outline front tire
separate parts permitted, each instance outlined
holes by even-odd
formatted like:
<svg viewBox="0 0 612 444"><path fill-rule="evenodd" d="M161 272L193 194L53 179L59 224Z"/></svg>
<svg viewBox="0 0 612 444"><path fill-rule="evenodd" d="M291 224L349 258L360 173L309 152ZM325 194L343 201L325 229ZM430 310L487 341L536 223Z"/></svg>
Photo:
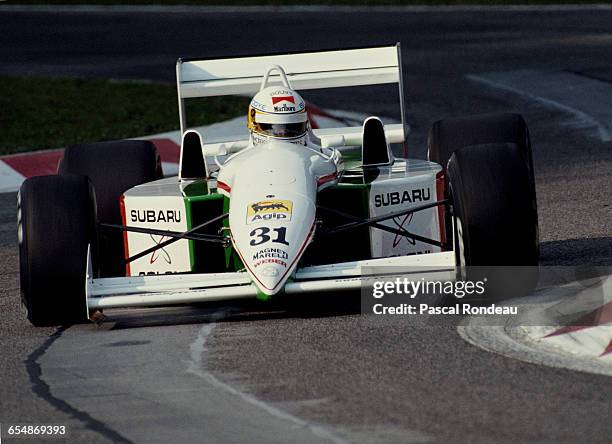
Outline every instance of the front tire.
<svg viewBox="0 0 612 444"><path fill-rule="evenodd" d="M508 113L492 113L439 120L433 124L428 137L428 159L441 165L447 174L448 163L453 153L465 147L484 144L493 145L513 144L518 147L518 151L527 169L532 198L531 203L533 208L530 214L534 217L532 222L537 228L537 206L535 180L531 142L528 128L524 119L520 114ZM447 210L445 216L447 231L447 237L450 238L451 216ZM446 197L448 197L448 179L447 183L447 190Z"/></svg>
<svg viewBox="0 0 612 444"><path fill-rule="evenodd" d="M532 203L536 197L530 182L529 172L520 148L517 144L503 143L468 146L455 151L448 162L449 191L455 223L455 248L458 266L468 267L467 276L472 279L476 270L476 277L494 272L497 282L497 289L506 293L504 286L509 290L516 291L520 287L522 293L532 286L534 267L538 266L538 232L537 217ZM507 267L513 267L511 272Z"/></svg>
<svg viewBox="0 0 612 444"><path fill-rule="evenodd" d="M529 173L523 160L518 146L514 144L487 144L466 147L454 152L448 164L449 183L455 217L461 220L466 265L493 266L537 265L538 261L537 223L534 217L531 202L535 197L529 184Z"/></svg>
<svg viewBox="0 0 612 444"><path fill-rule="evenodd" d="M58 325L84 322L88 319L85 290L86 276L87 249L94 236L95 206L95 196L90 183L85 176L66 175L33 177L23 182L18 195L18 234L20 257L20 271L21 297L27 311L27 317L34 326Z"/></svg>
<svg viewBox="0 0 612 444"><path fill-rule="evenodd" d="M520 114L508 113L492 113L455 118L444 119L434 122L428 136L428 160L441 164L445 170L448 162L454 152L466 146L497 143L509 143L516 144L527 165L529 172L530 182L534 185L534 175L531 143L528 128L524 119Z"/></svg>

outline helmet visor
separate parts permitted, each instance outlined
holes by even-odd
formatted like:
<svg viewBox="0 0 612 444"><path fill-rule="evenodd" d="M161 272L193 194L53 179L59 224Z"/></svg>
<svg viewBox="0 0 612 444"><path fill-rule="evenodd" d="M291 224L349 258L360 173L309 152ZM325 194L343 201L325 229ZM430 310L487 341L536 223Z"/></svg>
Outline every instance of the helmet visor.
<svg viewBox="0 0 612 444"><path fill-rule="evenodd" d="M300 122L296 123L285 123L281 124L263 123L254 123L254 131L258 132L258 133L274 137L290 138L299 137L305 134L307 130L307 122Z"/></svg>

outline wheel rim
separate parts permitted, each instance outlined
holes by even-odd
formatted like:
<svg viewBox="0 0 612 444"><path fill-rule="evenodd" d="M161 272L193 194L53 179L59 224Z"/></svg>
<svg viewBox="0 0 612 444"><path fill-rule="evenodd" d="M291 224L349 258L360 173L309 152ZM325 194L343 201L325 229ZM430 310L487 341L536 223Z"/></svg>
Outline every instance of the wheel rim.
<svg viewBox="0 0 612 444"><path fill-rule="evenodd" d="M23 240L23 230L22 221L21 200L21 196L20 192L18 192L17 197L17 227L18 245L21 245Z"/></svg>
<svg viewBox="0 0 612 444"><path fill-rule="evenodd" d="M465 251L465 246L463 238L463 228L462 223L460 218L456 217L454 218L456 229L456 235L457 239L455 244L455 248L457 249L456 255L457 259L457 265L460 267L462 275L465 275L466 262Z"/></svg>

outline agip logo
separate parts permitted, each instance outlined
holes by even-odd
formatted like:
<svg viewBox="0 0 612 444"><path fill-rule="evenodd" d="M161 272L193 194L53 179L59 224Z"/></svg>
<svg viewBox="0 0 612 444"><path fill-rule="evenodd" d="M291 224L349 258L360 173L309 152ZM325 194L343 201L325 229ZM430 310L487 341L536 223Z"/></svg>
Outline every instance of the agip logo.
<svg viewBox="0 0 612 444"><path fill-rule="evenodd" d="M247 219L246 223L250 224L263 221L282 220L290 220L292 213L292 201L286 200L264 200L266 201L261 201L250 204L247 208Z"/></svg>

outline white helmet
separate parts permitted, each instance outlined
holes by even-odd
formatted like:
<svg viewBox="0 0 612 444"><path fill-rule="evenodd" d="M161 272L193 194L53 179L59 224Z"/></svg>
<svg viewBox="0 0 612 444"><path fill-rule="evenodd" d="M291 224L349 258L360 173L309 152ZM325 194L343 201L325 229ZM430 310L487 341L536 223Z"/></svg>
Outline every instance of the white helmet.
<svg viewBox="0 0 612 444"><path fill-rule="evenodd" d="M254 144L267 142L270 138L284 140L294 143L306 144L306 136L308 129L308 119L305 102L301 96L291 88L284 71L280 66L275 65L269 69L264 78L259 92L255 95L250 104L248 114L248 127L251 132L252 139ZM269 75L274 70L278 71L283 82L283 86L267 86Z"/></svg>

